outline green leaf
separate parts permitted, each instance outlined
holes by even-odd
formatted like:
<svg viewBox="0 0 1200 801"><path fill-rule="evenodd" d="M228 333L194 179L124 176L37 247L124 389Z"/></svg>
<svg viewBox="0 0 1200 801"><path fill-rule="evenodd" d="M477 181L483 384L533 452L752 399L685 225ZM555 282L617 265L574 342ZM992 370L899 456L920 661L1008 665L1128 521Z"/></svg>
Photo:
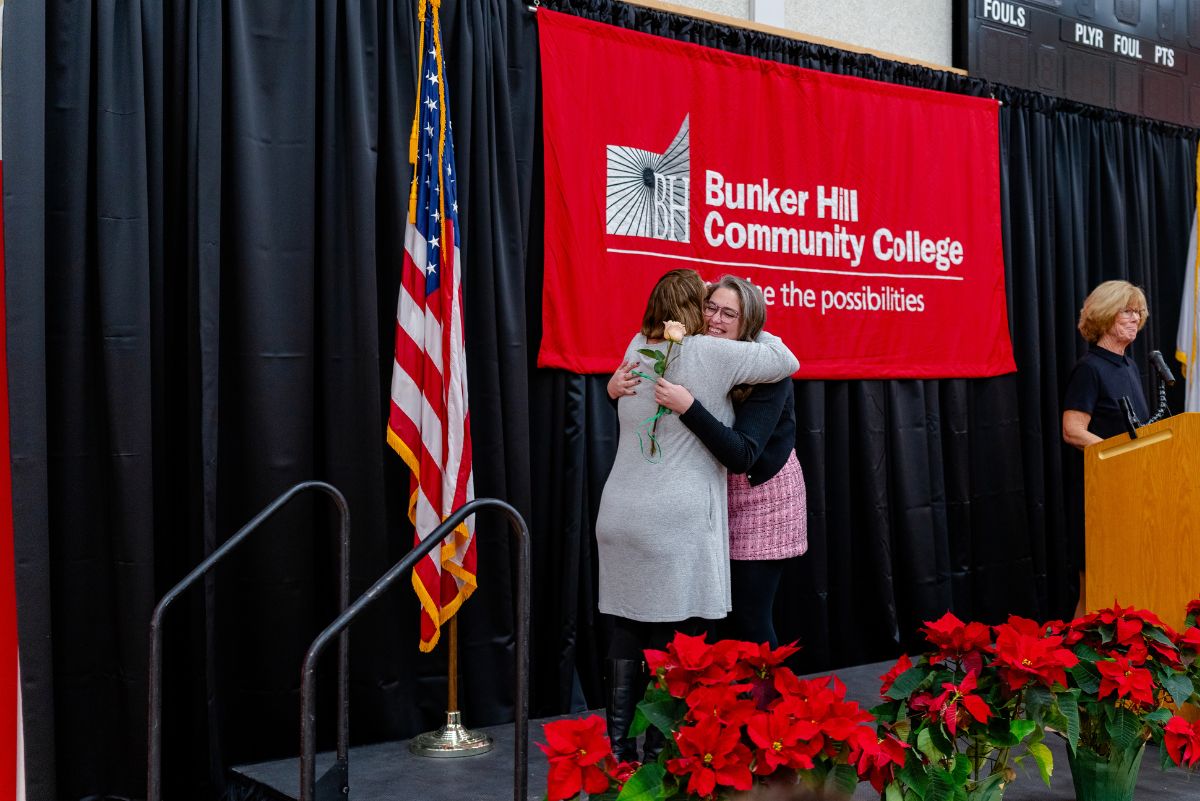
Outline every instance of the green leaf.
<svg viewBox="0 0 1200 801"><path fill-rule="evenodd" d="M663 376L665 372L666 366L665 361L656 361L653 367L654 372L659 376Z"/></svg>
<svg viewBox="0 0 1200 801"><path fill-rule="evenodd" d="M993 718L989 721L987 734L989 743L998 748L1012 747L1018 744L1018 740L1013 735L1010 725L1006 723L1004 719L998 716Z"/></svg>
<svg viewBox="0 0 1200 801"><path fill-rule="evenodd" d="M903 792L898 782L894 781L886 785L883 797L883 801L904 801Z"/></svg>
<svg viewBox="0 0 1200 801"><path fill-rule="evenodd" d="M1170 708L1162 707L1144 716L1143 720L1149 723L1153 723L1163 725L1170 720L1174 713Z"/></svg>
<svg viewBox="0 0 1200 801"><path fill-rule="evenodd" d="M1100 653L1088 645L1081 643L1074 646L1073 651L1080 660L1093 663L1105 659Z"/></svg>
<svg viewBox="0 0 1200 801"><path fill-rule="evenodd" d="M637 704L634 723L631 729L631 737L644 731L648 726L637 729L640 717L644 718L647 724L653 725L665 734L669 736L686 711L686 702L669 696L652 700L652 696L648 692L646 700L641 701Z"/></svg>
<svg viewBox="0 0 1200 801"><path fill-rule="evenodd" d="M1173 650L1177 649L1174 643L1167 634L1156 626L1151 625L1143 628L1142 634L1147 637L1169 647Z"/></svg>
<svg viewBox="0 0 1200 801"><path fill-rule="evenodd" d="M885 697L896 700L906 698L922 684L929 674L927 668L920 666L914 666L898 676Z"/></svg>
<svg viewBox="0 0 1200 801"><path fill-rule="evenodd" d="M894 734L900 739L907 742L911 734L911 723L907 717L897 720L893 727Z"/></svg>
<svg viewBox="0 0 1200 801"><path fill-rule="evenodd" d="M957 754L955 758L951 774L955 786L964 786L970 775L972 765L970 760L965 754Z"/></svg>
<svg viewBox="0 0 1200 801"><path fill-rule="evenodd" d="M1059 730L1065 735L1072 750L1077 747L1081 731L1078 700L1080 692L1077 688L1059 694L1056 703L1056 708L1067 723L1065 731Z"/></svg>
<svg viewBox="0 0 1200 801"><path fill-rule="evenodd" d="M663 353L659 350L647 348L643 348L636 351L640 354L655 359L664 358Z"/></svg>
<svg viewBox="0 0 1200 801"><path fill-rule="evenodd" d="M918 732L917 741L917 749L931 761L937 761L943 758L944 754L934 746L929 728L923 728Z"/></svg>
<svg viewBox="0 0 1200 801"><path fill-rule="evenodd" d="M1158 748L1160 755L1160 769L1165 770L1172 768L1177 767L1172 758L1168 749L1164 747Z"/></svg>
<svg viewBox="0 0 1200 801"><path fill-rule="evenodd" d="M993 774L980 781L968 795L969 801L1001 801L1004 789L1003 784L1004 774L1003 772Z"/></svg>
<svg viewBox="0 0 1200 801"><path fill-rule="evenodd" d="M838 764L833 766L824 783L825 791L825 797L848 797L852 795L859 781L857 771L853 766L846 764Z"/></svg>
<svg viewBox="0 0 1200 801"><path fill-rule="evenodd" d="M1054 703L1054 696L1052 692L1039 684L1030 684L1022 691L1024 698L1027 718L1037 721L1042 721L1045 710Z"/></svg>
<svg viewBox="0 0 1200 801"><path fill-rule="evenodd" d="M944 756L949 756L955 752L954 744L945 731L941 726L930 728L931 741L933 746Z"/></svg>
<svg viewBox="0 0 1200 801"><path fill-rule="evenodd" d="M1187 675L1173 673L1163 677L1162 684L1176 704L1182 706L1195 691L1192 681Z"/></svg>
<svg viewBox="0 0 1200 801"><path fill-rule="evenodd" d="M1030 754L1035 760L1044 783L1048 786L1050 785L1050 779L1053 772L1053 755L1049 748L1043 743L1038 742L1028 745L1028 749Z"/></svg>
<svg viewBox="0 0 1200 801"><path fill-rule="evenodd" d="M923 801L952 801L955 795L955 786L953 778L949 772L942 768L934 766L930 772L930 784Z"/></svg>
<svg viewBox="0 0 1200 801"><path fill-rule="evenodd" d="M892 700L888 700L868 710L877 721L894 722L898 719L900 706L898 702Z"/></svg>
<svg viewBox="0 0 1200 801"><path fill-rule="evenodd" d="M649 720L640 709L635 709L634 718L630 726L627 736L635 738L641 735L649 728L650 724Z"/></svg>
<svg viewBox="0 0 1200 801"><path fill-rule="evenodd" d="M930 778L915 757L910 756L906 763L896 774L899 781L919 799L924 799L930 785Z"/></svg>
<svg viewBox="0 0 1200 801"><path fill-rule="evenodd" d="M1010 729L1011 733L1018 743L1025 739L1031 733L1038 728L1038 724L1034 720L1017 719L1011 720Z"/></svg>
<svg viewBox="0 0 1200 801"><path fill-rule="evenodd" d="M1123 750L1132 747L1140 738L1142 724L1136 715L1126 709L1118 708L1112 718L1105 723L1105 728L1112 740L1114 746Z"/></svg>
<svg viewBox="0 0 1200 801"><path fill-rule="evenodd" d="M1085 661L1081 661L1071 668L1070 672L1075 681L1077 687L1085 693L1094 695L1098 693L1100 684L1100 676L1099 672L1093 663Z"/></svg>
<svg viewBox="0 0 1200 801"><path fill-rule="evenodd" d="M640 767L633 775L617 797L617 801L655 801L661 797L663 785L664 768L654 762Z"/></svg>

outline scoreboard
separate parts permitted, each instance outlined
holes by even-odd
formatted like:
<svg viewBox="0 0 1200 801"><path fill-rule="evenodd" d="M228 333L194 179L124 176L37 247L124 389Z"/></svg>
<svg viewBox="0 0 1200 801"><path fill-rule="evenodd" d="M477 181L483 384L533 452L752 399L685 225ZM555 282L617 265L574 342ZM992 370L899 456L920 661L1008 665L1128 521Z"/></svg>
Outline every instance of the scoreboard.
<svg viewBox="0 0 1200 801"><path fill-rule="evenodd" d="M955 62L976 77L1112 109L1192 127L1200 127L1200 0L956 0Z"/></svg>

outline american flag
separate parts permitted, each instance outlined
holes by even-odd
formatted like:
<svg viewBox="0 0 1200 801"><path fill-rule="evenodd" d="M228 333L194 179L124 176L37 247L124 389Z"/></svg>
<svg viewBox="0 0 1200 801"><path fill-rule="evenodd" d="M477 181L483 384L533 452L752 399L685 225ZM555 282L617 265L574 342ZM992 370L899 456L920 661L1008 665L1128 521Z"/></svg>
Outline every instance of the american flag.
<svg viewBox="0 0 1200 801"><path fill-rule="evenodd" d="M397 306L388 441L411 469L409 515L415 527L415 541L420 542L454 510L474 498L464 342L458 212L452 131L436 0L421 0L419 15L422 49L418 103L409 151L414 173L409 205L401 283ZM420 650L431 651L438 641L441 625L449 620L476 587L476 559L473 516L414 568L413 585L421 603Z"/></svg>

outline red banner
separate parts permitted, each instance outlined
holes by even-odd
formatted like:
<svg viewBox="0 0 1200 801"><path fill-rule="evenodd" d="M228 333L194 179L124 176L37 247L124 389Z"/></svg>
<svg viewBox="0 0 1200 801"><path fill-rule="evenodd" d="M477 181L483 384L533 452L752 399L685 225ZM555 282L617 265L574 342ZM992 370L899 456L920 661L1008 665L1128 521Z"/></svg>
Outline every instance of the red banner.
<svg viewBox="0 0 1200 801"><path fill-rule="evenodd" d="M975 377L1001 374L1015 370L1007 323L999 200L998 117L997 102L821 73L642 34L542 9L538 11L542 65L545 172L545 233L544 330L538 365L584 373L613 371L639 323L648 292L663 271L690 266L710 281L726 272L748 278L763 288L768 304L768 329L786 340L802 363L796 377L829 379Z"/></svg>

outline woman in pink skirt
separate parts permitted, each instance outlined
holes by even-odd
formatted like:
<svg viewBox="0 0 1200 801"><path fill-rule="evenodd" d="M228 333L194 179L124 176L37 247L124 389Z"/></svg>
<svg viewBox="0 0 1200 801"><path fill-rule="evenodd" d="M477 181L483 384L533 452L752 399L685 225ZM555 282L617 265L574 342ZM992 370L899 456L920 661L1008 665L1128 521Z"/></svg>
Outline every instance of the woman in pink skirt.
<svg viewBox="0 0 1200 801"><path fill-rule="evenodd" d="M655 400L680 415L680 419L728 469L732 609L723 636L778 646L772 615L775 594L787 559L807 551L807 517L804 478L795 453L796 425L791 377L772 384L736 387L732 394L737 419L731 428L718 421L685 387L659 379ZM726 275L710 287L705 309L708 336L751 341L764 329L766 310L761 291L746 280ZM619 371L610 384L610 395L627 389Z"/></svg>

